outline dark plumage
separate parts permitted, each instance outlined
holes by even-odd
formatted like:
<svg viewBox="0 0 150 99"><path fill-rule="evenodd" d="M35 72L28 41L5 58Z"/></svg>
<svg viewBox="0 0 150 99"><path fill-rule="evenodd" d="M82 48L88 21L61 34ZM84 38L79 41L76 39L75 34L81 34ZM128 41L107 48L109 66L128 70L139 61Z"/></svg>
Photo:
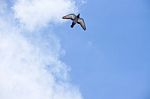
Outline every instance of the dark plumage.
<svg viewBox="0 0 150 99"><path fill-rule="evenodd" d="M86 29L85 23L83 18L80 18L80 14L77 15L77 16L74 14L70 14L62 17L64 18L62 19L71 19L73 21L71 27L72 29L76 23L80 24L81 28L82 27L85 31Z"/></svg>

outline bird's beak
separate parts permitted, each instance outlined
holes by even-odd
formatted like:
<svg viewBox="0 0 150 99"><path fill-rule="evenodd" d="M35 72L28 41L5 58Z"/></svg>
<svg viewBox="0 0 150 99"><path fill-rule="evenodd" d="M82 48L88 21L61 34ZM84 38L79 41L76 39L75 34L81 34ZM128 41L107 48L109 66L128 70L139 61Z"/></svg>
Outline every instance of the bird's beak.
<svg viewBox="0 0 150 99"><path fill-rule="evenodd" d="M63 19L67 18L65 17L65 16L61 18Z"/></svg>

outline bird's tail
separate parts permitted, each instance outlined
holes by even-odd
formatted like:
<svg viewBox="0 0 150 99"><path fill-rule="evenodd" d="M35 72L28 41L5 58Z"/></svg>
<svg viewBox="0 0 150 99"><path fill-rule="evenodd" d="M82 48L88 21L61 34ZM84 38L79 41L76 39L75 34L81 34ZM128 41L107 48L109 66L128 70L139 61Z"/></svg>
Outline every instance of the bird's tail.
<svg viewBox="0 0 150 99"><path fill-rule="evenodd" d="M73 28L75 24L74 21L73 23L72 21L71 28Z"/></svg>
<svg viewBox="0 0 150 99"><path fill-rule="evenodd" d="M73 26L75 25L71 25L71 28L75 27Z"/></svg>

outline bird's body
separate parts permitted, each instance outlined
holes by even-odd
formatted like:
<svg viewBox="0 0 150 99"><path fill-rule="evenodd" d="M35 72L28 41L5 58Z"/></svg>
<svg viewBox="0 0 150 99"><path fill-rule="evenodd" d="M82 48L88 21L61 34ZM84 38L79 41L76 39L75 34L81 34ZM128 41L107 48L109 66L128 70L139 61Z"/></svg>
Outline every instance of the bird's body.
<svg viewBox="0 0 150 99"><path fill-rule="evenodd" d="M80 14L77 15L77 16L74 14L70 14L65 16L64 15L63 19L71 19L72 21L71 28L73 28L76 23L80 24L83 29L86 30L86 28L84 20L81 18L80 19Z"/></svg>

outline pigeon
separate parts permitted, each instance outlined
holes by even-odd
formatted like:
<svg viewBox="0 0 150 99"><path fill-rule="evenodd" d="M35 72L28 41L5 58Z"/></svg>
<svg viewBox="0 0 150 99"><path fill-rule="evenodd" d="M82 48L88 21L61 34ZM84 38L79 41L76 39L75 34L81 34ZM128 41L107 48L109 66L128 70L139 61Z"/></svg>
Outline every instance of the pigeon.
<svg viewBox="0 0 150 99"><path fill-rule="evenodd" d="M80 26L84 29L82 30L86 30L86 28L85 23L83 18L80 18L80 14L77 15L73 14L68 14L68 15L61 17L64 19L71 19L72 21L71 28L73 28L76 23L80 24Z"/></svg>

